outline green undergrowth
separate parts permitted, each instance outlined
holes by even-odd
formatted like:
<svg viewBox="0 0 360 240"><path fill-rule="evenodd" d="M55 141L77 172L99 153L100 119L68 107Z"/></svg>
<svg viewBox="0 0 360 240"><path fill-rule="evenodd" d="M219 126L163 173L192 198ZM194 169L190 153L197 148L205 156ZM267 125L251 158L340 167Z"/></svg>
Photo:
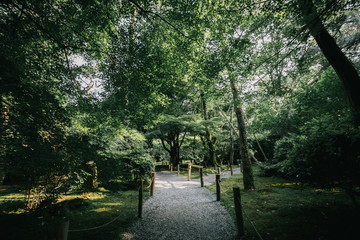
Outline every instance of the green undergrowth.
<svg viewBox="0 0 360 240"><path fill-rule="evenodd" d="M284 179L273 177L263 177L257 169L255 169L255 180L256 190L250 191L243 191L242 175L235 175L227 179L221 179L221 200L235 220L235 214L233 196L233 186L239 186L241 190L242 207L245 211L244 218L245 235L242 239L260 239L249 220L251 220L264 240L268 239L287 240L334 239L352 239L351 236L357 236L358 226L357 220L360 216L360 210L355 208L350 199L341 189L317 189L313 187ZM215 192L217 188L213 185L208 188Z"/></svg>
<svg viewBox="0 0 360 240"><path fill-rule="evenodd" d="M55 226L58 221L65 218L69 220L69 229L73 230L93 228L107 223L116 218L118 218L108 225L98 229L88 231L76 232L69 232L68 237L69 240L76 239L105 239L121 239L124 232L134 220L137 216L138 202L138 191L133 190L113 192L108 191L104 189L99 189L99 191L76 194L64 195L57 204L34 212L29 212L24 210L23 193L12 189L3 190L2 188L0 198L0 214L1 240L10 239L55 239ZM144 189L144 200L149 197L148 189Z"/></svg>

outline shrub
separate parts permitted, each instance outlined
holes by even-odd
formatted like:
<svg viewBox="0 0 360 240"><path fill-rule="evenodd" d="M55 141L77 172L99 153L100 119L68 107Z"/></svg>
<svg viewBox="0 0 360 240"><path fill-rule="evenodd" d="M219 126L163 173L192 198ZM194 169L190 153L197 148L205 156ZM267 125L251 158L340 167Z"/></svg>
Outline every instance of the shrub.
<svg viewBox="0 0 360 240"><path fill-rule="evenodd" d="M136 149L126 152L121 155L122 161L124 162L125 166L125 170L130 173L136 178L134 179L143 179L150 178L153 171L154 171L155 167L154 162L154 158L148 153L144 151L146 150L140 149Z"/></svg>
<svg viewBox="0 0 360 240"><path fill-rule="evenodd" d="M332 187L337 186L350 189L360 185L360 149L357 147L360 146L360 138L359 134L352 134L348 135L344 133L333 134L304 136L294 135L281 139L276 143L275 152L275 161L283 161L282 166L278 169L278 173L286 177L295 178L301 181L305 181L325 187Z"/></svg>

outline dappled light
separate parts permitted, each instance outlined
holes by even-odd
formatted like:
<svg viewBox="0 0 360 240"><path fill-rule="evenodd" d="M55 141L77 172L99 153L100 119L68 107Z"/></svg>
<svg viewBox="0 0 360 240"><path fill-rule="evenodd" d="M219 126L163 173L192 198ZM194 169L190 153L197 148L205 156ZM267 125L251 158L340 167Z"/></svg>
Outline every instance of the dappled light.
<svg viewBox="0 0 360 240"><path fill-rule="evenodd" d="M288 187L292 186L296 187L301 186L301 183L300 183L294 182L296 183L275 183L266 185L266 187Z"/></svg>
<svg viewBox="0 0 360 240"><path fill-rule="evenodd" d="M181 189L191 187L199 187L199 180L195 181L196 180L188 181L187 180L187 179L183 177L174 177L171 181L160 178L156 179L156 185L155 190L158 189L167 189L176 188ZM171 174L166 174L169 175Z"/></svg>
<svg viewBox="0 0 360 240"><path fill-rule="evenodd" d="M120 206L125 204L121 202L120 202L118 203L103 203L104 206Z"/></svg>
<svg viewBox="0 0 360 240"><path fill-rule="evenodd" d="M99 213L112 211L114 209L110 208L106 208L105 207L101 208L93 209L92 211Z"/></svg>

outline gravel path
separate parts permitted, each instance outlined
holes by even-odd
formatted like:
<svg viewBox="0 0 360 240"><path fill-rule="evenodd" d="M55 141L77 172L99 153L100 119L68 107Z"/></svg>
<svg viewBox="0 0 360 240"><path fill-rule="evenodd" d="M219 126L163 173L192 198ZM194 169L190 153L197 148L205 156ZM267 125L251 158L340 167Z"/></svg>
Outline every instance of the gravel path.
<svg viewBox="0 0 360 240"><path fill-rule="evenodd" d="M232 219L225 208L220 202L216 201L216 197L210 190L200 187L200 179L189 181L183 177L164 171L157 173L155 185L155 192L154 196L148 199L143 206L143 218L136 221L128 230L124 235L124 239L129 240L196 240L200 239L215 240L221 239L222 240L235 239L236 235L236 229ZM210 175L203 178L205 185L211 185L215 180L215 175ZM231 175L225 172L222 175L223 178ZM236 168L235 173L240 171Z"/></svg>

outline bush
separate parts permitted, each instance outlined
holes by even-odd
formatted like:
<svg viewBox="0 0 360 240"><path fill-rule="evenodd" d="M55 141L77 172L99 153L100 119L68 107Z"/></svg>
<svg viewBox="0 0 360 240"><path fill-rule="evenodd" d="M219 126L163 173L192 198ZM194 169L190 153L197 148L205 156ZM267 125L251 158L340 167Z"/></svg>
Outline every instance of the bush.
<svg viewBox="0 0 360 240"><path fill-rule="evenodd" d="M143 179L150 178L153 171L154 171L155 167L154 162L154 158L149 154L142 149L135 149L122 154L122 160L125 164L125 168L127 172L132 173L136 180L137 179Z"/></svg>
<svg viewBox="0 0 360 240"><path fill-rule="evenodd" d="M301 138L300 136L292 135L294 136L284 137L275 142L274 147L273 162L278 163L278 162L282 162L288 159L288 155L289 149L291 149L295 147L297 145Z"/></svg>
<svg viewBox="0 0 360 240"><path fill-rule="evenodd" d="M357 147L360 146L360 138L359 134L328 134L324 135L319 134L317 135L305 136L293 135L282 139L277 142L275 146L275 161L283 161L283 163L277 172L283 176L313 183L325 187L331 187L338 186L349 189L355 186L360 186L360 149Z"/></svg>
<svg viewBox="0 0 360 240"><path fill-rule="evenodd" d="M281 166L278 170L281 176L288 178L294 178L303 181L309 180L311 174L310 171L312 166L310 166L308 159L310 152L308 146L308 139L306 136L296 135L290 135L292 136L282 138L275 144L274 155L274 160L278 162L282 162Z"/></svg>

